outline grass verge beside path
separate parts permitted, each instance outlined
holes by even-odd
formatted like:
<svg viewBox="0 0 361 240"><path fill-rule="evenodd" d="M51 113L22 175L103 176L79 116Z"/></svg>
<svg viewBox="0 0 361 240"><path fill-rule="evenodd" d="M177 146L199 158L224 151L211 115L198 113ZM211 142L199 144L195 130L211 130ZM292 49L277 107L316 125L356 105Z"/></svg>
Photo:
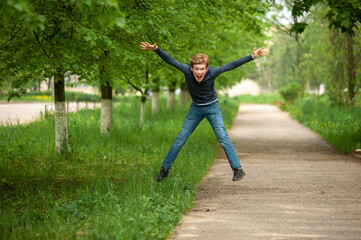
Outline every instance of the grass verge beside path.
<svg viewBox="0 0 361 240"><path fill-rule="evenodd" d="M247 95L242 95L235 97L242 103L252 103L269 104L275 104L276 101L278 101L282 100L282 98L279 93L262 93L257 96Z"/></svg>
<svg viewBox="0 0 361 240"><path fill-rule="evenodd" d="M294 105L287 105L287 111L289 111L291 116L305 126L318 133L328 142L343 153L352 153L361 148L361 105L359 100L355 106L331 106L326 99L317 100L316 96L309 96L302 99L297 100Z"/></svg>
<svg viewBox="0 0 361 240"><path fill-rule="evenodd" d="M100 110L82 110L77 113L68 114L68 125L72 154L66 157L57 157L54 153L54 116L50 115L44 120L31 123L25 126L9 126L0 128L0 200L1 204L0 225L0 239L166 239L172 232L182 215L191 208L198 184L206 173L217 155L218 143L208 121L203 121L186 143L173 166L170 176L160 183L153 182L152 177L159 169L163 159L181 127L189 106L179 108L173 112L166 112L165 107L166 102L163 98L161 113L152 117L148 101L145 130L140 132L138 125L140 104L139 99L130 97L121 99L121 104L114 108L114 133L109 137L101 136L100 131ZM239 104L237 99L219 99L226 127L230 128L232 121L236 116Z"/></svg>

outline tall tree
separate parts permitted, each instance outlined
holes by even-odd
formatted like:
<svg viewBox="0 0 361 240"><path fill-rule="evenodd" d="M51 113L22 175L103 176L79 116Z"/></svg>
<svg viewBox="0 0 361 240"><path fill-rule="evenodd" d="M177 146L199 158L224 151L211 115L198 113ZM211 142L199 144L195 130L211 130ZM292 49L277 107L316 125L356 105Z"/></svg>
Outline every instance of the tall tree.
<svg viewBox="0 0 361 240"><path fill-rule="evenodd" d="M114 25L123 25L123 19L116 3L112 1L63 1L21 0L16 2L10 1L2 1L0 6L1 12L0 48L5 52L0 56L1 72L5 72L4 76L10 75L16 77L14 84L21 92L25 92L24 87L27 82L35 76L43 75L45 77L55 76L55 149L57 153L70 152L70 147L68 139L65 102L65 86L64 77L69 74L77 74L83 77L90 71L86 68L84 59L90 59L89 51L93 46L89 45L89 38L102 38L104 30Z"/></svg>
<svg viewBox="0 0 361 240"><path fill-rule="evenodd" d="M356 92L356 62L354 44L354 39L355 32L361 22L361 2L352 0L296 0L293 7L292 11L292 15L296 17L302 17L306 13L310 12L311 8L317 4L323 2L327 4L329 10L325 17L328 19L330 28L340 29L342 33L346 34L347 44L348 74L348 91L349 95L348 104L354 104L354 99ZM291 30L298 33L302 33L307 26L307 22L298 22L293 25Z"/></svg>

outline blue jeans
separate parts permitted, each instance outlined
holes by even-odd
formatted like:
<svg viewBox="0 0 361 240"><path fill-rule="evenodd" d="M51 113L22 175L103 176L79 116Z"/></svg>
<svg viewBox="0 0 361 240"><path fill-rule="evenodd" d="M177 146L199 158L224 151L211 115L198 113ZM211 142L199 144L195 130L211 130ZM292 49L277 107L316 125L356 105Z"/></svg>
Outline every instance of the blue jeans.
<svg viewBox="0 0 361 240"><path fill-rule="evenodd" d="M236 153L233 145L227 134L224 124L218 101L217 101L209 105L204 106L200 106L194 103L191 104L189 111L186 117L181 130L178 134L171 147L163 162L162 167L167 169L171 169L171 166L175 160L180 150L185 143L188 138L198 125L205 116L209 122L218 140L222 146L226 154L232 169L236 168L241 166L239 159Z"/></svg>

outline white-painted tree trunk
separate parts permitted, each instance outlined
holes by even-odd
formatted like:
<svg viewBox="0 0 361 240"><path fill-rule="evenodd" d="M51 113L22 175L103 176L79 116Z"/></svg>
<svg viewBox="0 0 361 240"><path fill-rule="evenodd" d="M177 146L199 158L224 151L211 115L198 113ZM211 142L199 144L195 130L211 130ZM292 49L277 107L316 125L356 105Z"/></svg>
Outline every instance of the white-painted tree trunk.
<svg viewBox="0 0 361 240"><path fill-rule="evenodd" d="M61 153L65 151L70 152L70 147L68 139L67 119L66 110L66 103L64 102L55 102L55 147L56 153L60 154Z"/></svg>
<svg viewBox="0 0 361 240"><path fill-rule="evenodd" d="M183 106L190 100L190 96L189 91L185 90L181 90L180 96L179 99L179 105Z"/></svg>
<svg viewBox="0 0 361 240"><path fill-rule="evenodd" d="M143 129L145 120L145 101L141 101L141 105L140 118L140 128Z"/></svg>
<svg viewBox="0 0 361 240"><path fill-rule="evenodd" d="M101 99L101 133L107 135L108 135L112 132L113 128L113 100L111 99Z"/></svg>
<svg viewBox="0 0 361 240"><path fill-rule="evenodd" d="M167 109L173 111L175 108L175 91L168 91L167 107Z"/></svg>
<svg viewBox="0 0 361 240"><path fill-rule="evenodd" d="M159 91L153 91L152 94L152 114L155 114L160 112L160 104L159 95L160 97Z"/></svg>

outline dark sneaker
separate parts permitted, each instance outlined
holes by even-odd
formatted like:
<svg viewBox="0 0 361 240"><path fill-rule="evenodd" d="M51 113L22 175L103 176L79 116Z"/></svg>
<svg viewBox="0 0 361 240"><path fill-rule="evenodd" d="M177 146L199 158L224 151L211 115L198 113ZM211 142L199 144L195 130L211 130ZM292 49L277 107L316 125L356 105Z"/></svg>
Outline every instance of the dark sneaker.
<svg viewBox="0 0 361 240"><path fill-rule="evenodd" d="M159 173L153 177L154 180L158 182L161 182L164 178L168 176L169 172L169 170L165 168L162 167Z"/></svg>
<svg viewBox="0 0 361 240"><path fill-rule="evenodd" d="M242 169L241 167L238 167L233 169L234 171L233 181L237 181L242 179L245 175L245 173Z"/></svg>

